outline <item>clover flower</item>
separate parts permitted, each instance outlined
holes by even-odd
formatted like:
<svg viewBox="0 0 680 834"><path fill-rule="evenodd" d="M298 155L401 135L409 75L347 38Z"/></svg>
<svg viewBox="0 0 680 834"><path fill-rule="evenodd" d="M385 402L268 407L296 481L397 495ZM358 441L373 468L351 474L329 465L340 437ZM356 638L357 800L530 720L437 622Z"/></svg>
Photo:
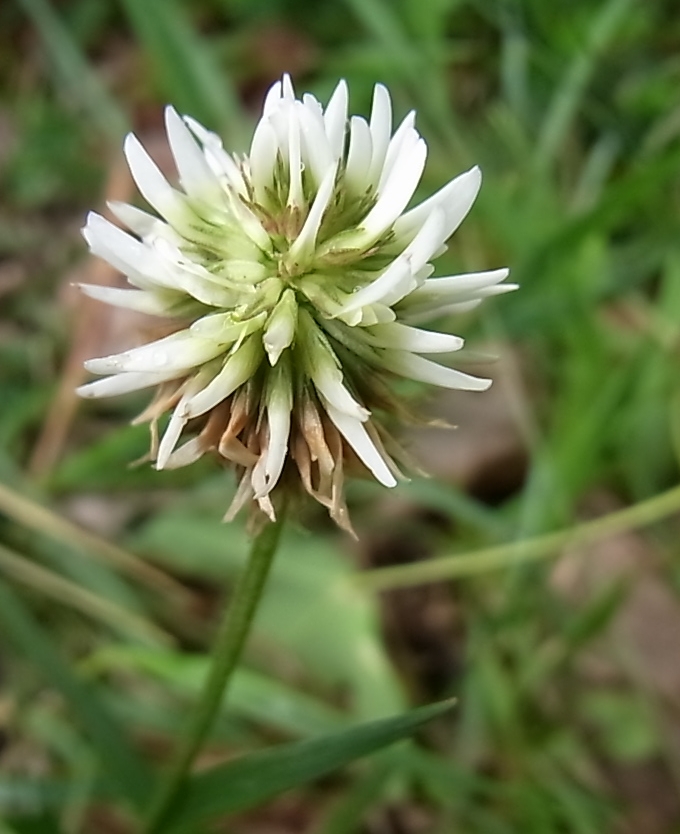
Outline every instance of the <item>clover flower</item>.
<svg viewBox="0 0 680 834"><path fill-rule="evenodd" d="M460 350L462 338L415 326L477 305L484 297L512 290L506 269L434 278L431 261L445 251L445 242L465 218L478 192L482 176L476 167L457 177L421 204L406 211L425 167L427 148L415 127L411 111L392 134L392 107L386 87L375 86L370 120L348 114L348 89L341 80L325 108L310 94L297 99L288 75L271 87L247 157L227 154L219 138L192 119L166 108L166 127L182 190L173 189L132 133L125 140L125 154L138 189L157 215L117 202L109 207L133 235L91 212L83 232L92 252L123 272L134 289L84 285L83 292L106 303L162 317L168 322L167 335L143 346L86 362L87 370L105 377L77 389L82 397L101 397L156 387L154 402L136 419L152 423L152 459L159 470L188 465L209 451L237 468L240 482L227 518L252 501L273 520L277 490L300 485L327 508L335 522L350 530L343 488L345 468L366 469L387 488L397 484L399 448L386 431L384 417L400 408L386 383L400 376L448 388L482 391L491 383L425 358ZM172 413L160 440L157 425L166 411Z"/></svg>

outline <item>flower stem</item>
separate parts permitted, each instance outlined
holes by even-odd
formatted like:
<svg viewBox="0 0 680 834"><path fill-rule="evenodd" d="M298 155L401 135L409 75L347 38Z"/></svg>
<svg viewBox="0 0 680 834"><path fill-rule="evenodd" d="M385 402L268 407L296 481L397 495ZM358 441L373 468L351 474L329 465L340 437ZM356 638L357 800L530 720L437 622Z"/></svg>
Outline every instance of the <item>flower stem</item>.
<svg viewBox="0 0 680 834"><path fill-rule="evenodd" d="M204 740L212 725L244 646L277 548L286 509L280 508L276 522L267 524L253 541L247 564L236 585L225 616L214 643L211 667L196 709L179 744L175 758L152 800L143 830L144 834L159 834L180 793L191 766Z"/></svg>

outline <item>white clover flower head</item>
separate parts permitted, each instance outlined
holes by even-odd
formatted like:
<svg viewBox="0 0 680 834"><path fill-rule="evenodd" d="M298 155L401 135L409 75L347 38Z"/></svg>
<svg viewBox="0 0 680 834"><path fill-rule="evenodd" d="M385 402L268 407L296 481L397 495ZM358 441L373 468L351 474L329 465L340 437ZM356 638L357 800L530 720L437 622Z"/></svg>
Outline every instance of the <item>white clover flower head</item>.
<svg viewBox="0 0 680 834"><path fill-rule="evenodd" d="M156 439L158 420L168 411L171 415L160 442L152 441L151 456L159 470L187 465L210 451L237 468L240 485L227 517L252 502L273 520L278 491L299 484L328 509L335 522L350 530L342 485L346 466L368 470L383 486L394 487L400 475L392 442L379 415L399 407L388 395L385 383L396 374L447 388L482 391L491 383L423 357L456 351L464 344L459 337L413 326L476 306L484 297L509 291L508 269L433 278L431 261L445 250L445 243L470 210L482 181L478 167L463 173L416 207L405 210L421 178L428 149L415 128L411 111L392 134L392 107L386 87L375 86L370 120L348 114L348 89L341 80L325 108L310 94L297 100L289 76L271 87L247 157L227 154L218 136L168 106L166 128L182 191L171 186L132 133L125 140L125 151L134 181L156 215L117 202L110 208L132 235L92 212L82 233L93 252L124 273L135 290L83 285L84 293L103 302L166 318L170 335L122 353L88 361L85 368L105 377L78 388L81 397L102 397L155 386L156 398L137 420L150 422Z"/></svg>

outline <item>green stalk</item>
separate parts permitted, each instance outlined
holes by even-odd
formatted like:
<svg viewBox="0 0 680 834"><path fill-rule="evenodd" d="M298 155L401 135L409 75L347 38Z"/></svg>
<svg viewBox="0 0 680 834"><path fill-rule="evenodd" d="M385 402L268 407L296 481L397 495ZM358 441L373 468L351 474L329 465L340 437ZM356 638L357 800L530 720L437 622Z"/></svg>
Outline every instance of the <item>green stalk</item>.
<svg viewBox="0 0 680 834"><path fill-rule="evenodd" d="M246 567L236 585L225 616L217 635L213 649L212 664L196 709L179 744L175 758L152 800L143 830L144 834L159 834L179 796L188 773L217 714L234 670L238 663L263 591L278 544L285 513L281 508L276 522L268 524L254 539Z"/></svg>
<svg viewBox="0 0 680 834"><path fill-rule="evenodd" d="M358 574L355 579L360 587L376 592L469 576L491 570L501 569L544 558L567 547L590 544L618 534L650 525L680 511L680 485L665 492L626 508L573 527L523 540L470 552L435 558L423 562L375 569Z"/></svg>

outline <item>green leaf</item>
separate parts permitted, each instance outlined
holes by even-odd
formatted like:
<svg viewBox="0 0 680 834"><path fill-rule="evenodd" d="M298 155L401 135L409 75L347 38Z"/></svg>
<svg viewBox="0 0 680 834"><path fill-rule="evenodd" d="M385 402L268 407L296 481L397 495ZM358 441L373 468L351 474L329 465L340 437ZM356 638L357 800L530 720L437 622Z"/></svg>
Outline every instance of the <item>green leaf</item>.
<svg viewBox="0 0 680 834"><path fill-rule="evenodd" d="M601 6L597 14L591 19L589 29L583 42L579 42L574 59L565 73L561 82L556 88L539 135L535 156L535 161L537 168L548 166L555 159L567 134L572 121L581 103L588 84L597 66L598 61L611 42L630 10L631 0L610 0Z"/></svg>
<svg viewBox="0 0 680 834"><path fill-rule="evenodd" d="M103 622L129 639L152 645L171 643L169 636L147 618L116 603L97 593L91 592L80 583L70 581L54 571L43 567L33 560L9 549L0 544L0 571L14 580L39 593L44 594L55 599L63 605L69 606L98 621Z"/></svg>
<svg viewBox="0 0 680 834"><path fill-rule="evenodd" d="M59 690L72 707L73 712L84 727L98 752L103 768L120 793L139 806L147 800L150 778L143 763L127 744L123 730L104 707L91 687L77 677L62 659L49 637L16 595L4 583L0 583L0 625L18 650L27 656L43 674L47 680Z"/></svg>
<svg viewBox="0 0 680 834"><path fill-rule="evenodd" d="M223 704L224 712L238 715L291 735L305 737L329 732L338 729L347 723L347 717L341 712L309 695L255 671L239 668L235 673ZM187 656L171 651L122 646L112 646L98 652L88 660L87 670L108 673L119 669L147 674L164 683L172 690L186 696L197 697L203 687L210 661L208 656Z"/></svg>
<svg viewBox="0 0 680 834"><path fill-rule="evenodd" d="M54 70L55 80L71 100L81 106L86 112L89 120L107 137L117 138L123 134L127 128L127 119L89 64L79 46L53 9L51 4L42 0L18 0L21 6L39 33Z"/></svg>
<svg viewBox="0 0 680 834"><path fill-rule="evenodd" d="M228 75L220 68L210 45L196 31L186 12L188 4L180 4L171 0L123 0L122 4L135 32L153 61L163 93L182 111L203 121L211 128L219 128L230 144L241 145L241 129L246 121L241 110L237 95Z"/></svg>
<svg viewBox="0 0 680 834"><path fill-rule="evenodd" d="M287 790L319 778L360 758L411 735L423 724L449 711L454 704L451 700L418 709L393 717L360 725L344 731L306 741L281 746L249 754L203 773L192 779L173 813L173 820L166 834L180 834L193 831L198 823L259 805Z"/></svg>

